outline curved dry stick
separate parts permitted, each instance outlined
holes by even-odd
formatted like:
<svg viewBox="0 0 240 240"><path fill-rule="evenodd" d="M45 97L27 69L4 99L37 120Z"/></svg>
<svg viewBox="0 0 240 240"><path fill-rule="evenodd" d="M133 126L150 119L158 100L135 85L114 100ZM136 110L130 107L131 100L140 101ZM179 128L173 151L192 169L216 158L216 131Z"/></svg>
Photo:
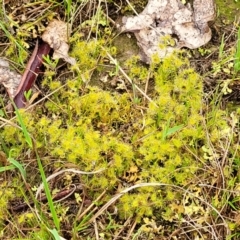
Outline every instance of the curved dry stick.
<svg viewBox="0 0 240 240"><path fill-rule="evenodd" d="M37 77L43 62L43 56L47 55L50 51L50 47L47 43L43 42L40 45L37 41L34 51L30 58L21 80L20 84L13 99L15 104L17 108L21 108L25 107L26 103L26 98L25 100L24 92L30 90L34 83Z"/></svg>

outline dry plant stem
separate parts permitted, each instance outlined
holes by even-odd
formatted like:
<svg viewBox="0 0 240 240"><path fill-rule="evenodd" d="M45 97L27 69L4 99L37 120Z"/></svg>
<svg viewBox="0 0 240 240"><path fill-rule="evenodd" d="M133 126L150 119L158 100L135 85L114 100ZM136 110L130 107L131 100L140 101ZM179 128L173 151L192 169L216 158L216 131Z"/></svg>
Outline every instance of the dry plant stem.
<svg viewBox="0 0 240 240"><path fill-rule="evenodd" d="M5 22L8 23L9 23L9 21L6 13L5 6L5 1L3 0L2 3L2 9L4 17ZM12 35L14 35L14 31L10 24L8 26Z"/></svg>
<svg viewBox="0 0 240 240"><path fill-rule="evenodd" d="M193 197L196 198L205 204L214 211L216 212L216 213L222 221L223 223L223 225L226 229L228 235L230 232L228 225L223 217L217 209L209 203L200 197L185 189L176 185L161 183L139 183L141 184L137 184L128 188L127 188L114 196L87 222L90 223L102 214L109 206L115 202L122 196L132 190L136 188L143 187L147 187L151 186L158 187L164 187L162 186L169 187L179 190L185 193L187 193Z"/></svg>
<svg viewBox="0 0 240 240"><path fill-rule="evenodd" d="M54 202L60 202L66 199L74 193L77 188L74 184L72 189L66 189L62 190L59 192L54 196L53 197ZM32 206L34 206L34 201L27 203L26 202L18 204L19 205L10 208L11 212L19 212L27 209ZM42 203L46 203L47 202L47 198L46 196L42 196L38 199L37 200Z"/></svg>
<svg viewBox="0 0 240 240"><path fill-rule="evenodd" d="M231 140L230 137L227 139L227 144L224 145L226 145L223 157L222 158L222 168L224 168L224 166L229 165L227 166L231 167L231 162L226 163L227 159L227 155L228 155L231 144ZM228 201L231 196L230 194L227 199L221 209L220 212L224 211L225 207L228 205ZM234 134L235 125L233 124L232 123L231 134L230 136L231 136L235 135ZM237 146L234 154L233 154L232 158L233 160L235 156L238 148ZM239 145L239 139L238 137L237 145ZM235 191L234 191L235 193L237 192ZM223 145L222 147L224 147Z"/></svg>
<svg viewBox="0 0 240 240"><path fill-rule="evenodd" d="M235 25L234 23L233 26L232 30L226 39L226 43L232 36L233 34L234 36L237 30L237 26L239 26L240 20L240 18L236 19L236 16L234 21Z"/></svg>
<svg viewBox="0 0 240 240"><path fill-rule="evenodd" d="M220 193L220 191L225 192L231 194L235 194L240 195L240 191L236 190L231 190L219 188L211 185L205 184L200 184L197 186L202 187L206 187L212 189L218 189L219 191ZM227 200L226 203L227 205Z"/></svg>
<svg viewBox="0 0 240 240"><path fill-rule="evenodd" d="M147 95L147 93L149 82L150 77L151 73L149 71L147 78L145 86L145 95ZM144 102L146 102L146 98L144 96Z"/></svg>
<svg viewBox="0 0 240 240"><path fill-rule="evenodd" d="M130 229L126 238L127 240L130 239L131 239L132 232L133 232L135 228L137 223L136 218L133 223L131 228Z"/></svg>
<svg viewBox="0 0 240 240"><path fill-rule="evenodd" d="M61 112L65 112L65 110L50 98L46 95L47 100L49 101L61 110ZM46 94L44 92L40 90L37 86L34 87L37 89L38 93L44 96ZM33 103L35 99L34 98L32 99L32 97L29 101L29 105L33 104ZM33 97L35 95L31 96ZM41 101L43 99L42 97ZM35 106L35 103L34 104Z"/></svg>
<svg viewBox="0 0 240 240"><path fill-rule="evenodd" d="M184 234L195 231L204 239L204 238L202 235L202 231L198 231L200 230L203 230L207 232L212 235L211 239L215 239L216 240L221 239L217 237L216 233L218 232L216 228L216 224L218 221L219 215L214 219L211 214L210 216L209 216L212 223L212 226L208 221L204 221L204 223L209 227L203 226L204 227L199 227L198 220L190 217L192 216L187 214L189 220L185 223L192 227L190 230L184 231L180 234ZM184 195L183 199L187 199L187 192L185 192ZM223 224L219 224L218 226L223 226ZM219 212L221 215L222 210L220 210ZM184 204L186 202L187 204L187 201L184 200ZM200 185L195 185L198 187L200 187ZM207 198L206 201L207 202L209 202ZM210 209L206 209L207 212ZM209 197L208 194L207 197ZM187 226L186 228L188 228ZM185 207L185 204L184 205Z"/></svg>
<svg viewBox="0 0 240 240"><path fill-rule="evenodd" d="M96 202L100 200L104 195L106 192L106 190L104 190L102 194L100 194L96 200L93 200L95 201L91 203L91 205L89 205L89 207L83 212L79 215L79 213L76 217L76 220L79 221L83 216L87 214L87 212L89 212L91 208L95 206L95 203L94 202ZM96 209L95 207L94 210Z"/></svg>
<svg viewBox="0 0 240 240"><path fill-rule="evenodd" d="M48 182L53 179L59 175L67 172L71 172L74 173L87 175L100 173L101 172L105 170L106 169L100 169L96 171L90 172L81 171L76 169L65 169L63 170L62 170L53 174L46 178L47 183ZM44 185L45 184L41 183L36 192L35 198L36 197L37 199L43 189Z"/></svg>
<svg viewBox="0 0 240 240"><path fill-rule="evenodd" d="M211 228L211 234L213 239L216 239L217 240L221 238L221 237L218 233L218 236L216 235L217 231L216 227L219 226L223 226L220 224L221 225L216 224L214 225L210 225L207 221L206 223L209 227L210 230ZM204 229L205 231L205 228ZM214 238L213 237L214 235Z"/></svg>
<svg viewBox="0 0 240 240"><path fill-rule="evenodd" d="M77 188L75 184L72 184L73 188L71 189L69 189L63 190L56 194L53 198L53 200L57 199L59 199L54 202L60 202L66 199L70 196L75 192Z"/></svg>
<svg viewBox="0 0 240 240"><path fill-rule="evenodd" d="M223 173L222 166L219 164L218 159L215 159L215 162L218 168L221 175L222 181L222 187L225 188L225 178ZM206 134L209 146L210 146L213 151L215 151L214 147L210 139L209 133L207 129L206 123L203 119L203 125L205 129Z"/></svg>
<svg viewBox="0 0 240 240"><path fill-rule="evenodd" d="M31 10L27 13L31 15L28 16L29 22L32 18L32 20L39 18L43 18L41 17L44 16L44 12L45 14L48 10L49 9L50 9L53 4L42 4L42 6L34 8L31 12Z"/></svg>
<svg viewBox="0 0 240 240"><path fill-rule="evenodd" d="M230 136L227 140L227 144L224 145L226 146L225 149L224 154L222 158L222 162L221 164L223 168L227 163L226 163L228 152L229 154L230 144L231 146L231 141ZM231 136L235 135L234 134L234 130L235 126L232 124L231 132Z"/></svg>
<svg viewBox="0 0 240 240"><path fill-rule="evenodd" d="M99 240L99 234L98 230L97 221L95 220L92 222L94 223L94 227L96 240Z"/></svg>
<svg viewBox="0 0 240 240"><path fill-rule="evenodd" d="M195 231L198 232L198 233L201 237L201 239L205 239L204 238L202 234L202 233L198 230L203 229L208 232L211 232L205 227L207 226L202 227L198 227L197 221L193 219L187 214L188 218L189 218L187 222L186 220L187 227L184 228L188 228L190 225L191 229L190 230L184 231L181 233L181 235L191 232ZM205 223L207 224L206 220Z"/></svg>
<svg viewBox="0 0 240 240"><path fill-rule="evenodd" d="M14 232L14 230L16 227L19 234L20 232L22 236L26 236L25 235L22 228L18 227L16 223L11 221L13 220L12 219L6 218L6 219L9 224L9 225L13 226L9 228L10 230L10 231Z"/></svg>
<svg viewBox="0 0 240 240"><path fill-rule="evenodd" d="M131 217L129 217L124 223L124 224L118 232L114 234L114 239L112 240L115 240L120 239L118 238L121 233L122 232L123 232L126 226L130 223Z"/></svg>
<svg viewBox="0 0 240 240"><path fill-rule="evenodd" d="M76 21L77 16L83 12L83 8L84 8L86 4L85 3L81 3L77 8L74 14L73 13L70 19L71 27L72 25L72 23ZM77 29L73 29L73 33L74 32L78 29L80 28L79 27L78 25ZM83 22L82 19L81 15L80 18L80 22Z"/></svg>
<svg viewBox="0 0 240 240"><path fill-rule="evenodd" d="M129 6L136 15L138 15L138 14L132 5L128 0L125 1L127 2Z"/></svg>
<svg viewBox="0 0 240 240"><path fill-rule="evenodd" d="M93 11L92 16L96 15L97 9L96 11L94 10L98 8L96 6L96 2L98 1L90 1L88 11L91 12L92 10L92 13ZM92 21L91 25L90 29L91 28L88 35L87 40L88 41L90 40L92 32L93 27L95 26L94 23L95 25L94 21ZM99 5L100 3L102 1L99 1ZM96 35L96 40L97 38L97 33Z"/></svg>
<svg viewBox="0 0 240 240"><path fill-rule="evenodd" d="M110 22L115 26L116 26L116 22L111 18L108 16L109 15L103 12L103 14L109 21Z"/></svg>
<svg viewBox="0 0 240 240"><path fill-rule="evenodd" d="M176 229L176 230L172 232L172 233L169 237L170 240L172 239L176 239L174 237L182 231L181 229Z"/></svg>
<svg viewBox="0 0 240 240"><path fill-rule="evenodd" d="M45 96L41 99L35 103L31 105L25 109L23 110L26 111L27 111L31 109L37 105L38 104L45 100L45 99L49 99L49 97L58 91L63 88L68 84L66 82L65 84L61 86L52 92ZM1 125L0 124L0 129L5 126L9 124L9 125L13 125L14 124L10 121L14 121L12 120L16 119L16 116L15 116L9 120L4 119L6 120L4 120L5 123Z"/></svg>
<svg viewBox="0 0 240 240"><path fill-rule="evenodd" d="M114 59L106 50L106 53L109 58L113 63L116 67L117 65L119 70L123 75L129 82L130 83L135 86L135 87L147 100L153 104L154 104L154 106L158 107L158 105L141 89L135 84L133 82L131 79L122 68L121 65L120 67L116 59Z"/></svg>
<svg viewBox="0 0 240 240"><path fill-rule="evenodd" d="M211 232L205 229L207 228L205 227L195 227L199 224L196 223L196 226L194 225L189 221L188 224L192 226L194 228L183 232L182 234L181 232L181 235L195 231L197 231L202 238L200 239L205 239L203 235L198 231L204 229L206 231L210 233L211 233L211 237L212 235L211 239L216 240L222 239L221 238L221 236L218 236L214 233L217 232L216 227L221 226L223 225L221 224L217 224L213 226L207 223L207 222L205 223L209 225L209 228L213 229L212 230ZM189 227L185 227L181 229L187 228ZM193 219L192 221L194 221Z"/></svg>
<svg viewBox="0 0 240 240"><path fill-rule="evenodd" d="M16 124L15 124L9 120L5 119L1 117L0 116L0 120L4 122L5 125L9 125L19 129L22 130L22 128Z"/></svg>

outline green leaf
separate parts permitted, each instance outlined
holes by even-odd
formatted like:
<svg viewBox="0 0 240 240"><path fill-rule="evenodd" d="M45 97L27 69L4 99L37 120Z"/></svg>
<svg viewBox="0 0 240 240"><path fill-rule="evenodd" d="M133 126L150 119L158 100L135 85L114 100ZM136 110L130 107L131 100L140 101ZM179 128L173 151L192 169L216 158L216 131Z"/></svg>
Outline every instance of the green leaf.
<svg viewBox="0 0 240 240"><path fill-rule="evenodd" d="M168 121L166 127L164 127L163 132L162 140L164 141L167 137L182 129L184 126L183 124L176 126L175 126L171 128L169 128L171 119L168 119Z"/></svg>
<svg viewBox="0 0 240 240"><path fill-rule="evenodd" d="M182 129L184 126L183 124L180 125L172 127L174 128L169 128L166 133L166 136L169 136Z"/></svg>
<svg viewBox="0 0 240 240"><path fill-rule="evenodd" d="M46 178L43 167L41 161L37 152L36 153L37 158L38 166L40 172L43 183L44 188L46 195L49 206L53 219L55 226L59 231L60 228L60 222L57 216L57 214L54 205L53 201L48 184Z"/></svg>
<svg viewBox="0 0 240 240"><path fill-rule="evenodd" d="M9 165L11 166L0 167L0 172L4 172L10 170L12 170L16 168L14 165Z"/></svg>
<svg viewBox="0 0 240 240"><path fill-rule="evenodd" d="M3 117L5 115L3 110L1 108L0 110L0 116Z"/></svg>
<svg viewBox="0 0 240 240"><path fill-rule="evenodd" d="M14 159L10 157L9 156L8 161L15 167L13 168L17 168L20 172L24 179L26 180L26 172L22 165L23 164L21 164L17 161Z"/></svg>
<svg viewBox="0 0 240 240"><path fill-rule="evenodd" d="M56 229L51 229L48 231L50 231L53 236L54 236L55 240L61 240L62 239L59 235Z"/></svg>
<svg viewBox="0 0 240 240"><path fill-rule="evenodd" d="M240 27L238 30L238 36L236 50L235 56L234 67L235 71L237 71L237 73L240 69Z"/></svg>
<svg viewBox="0 0 240 240"><path fill-rule="evenodd" d="M29 91L24 92L24 95L27 101L29 101L31 97L32 93L32 92L31 88Z"/></svg>

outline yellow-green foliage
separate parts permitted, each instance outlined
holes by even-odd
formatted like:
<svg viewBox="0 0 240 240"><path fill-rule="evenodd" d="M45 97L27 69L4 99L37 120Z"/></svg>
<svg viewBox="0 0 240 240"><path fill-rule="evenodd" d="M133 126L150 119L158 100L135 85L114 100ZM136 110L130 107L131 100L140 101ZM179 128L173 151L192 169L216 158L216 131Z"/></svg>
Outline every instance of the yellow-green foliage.
<svg viewBox="0 0 240 240"><path fill-rule="evenodd" d="M185 186L193 180L197 171L203 167L204 162L212 160L203 157L205 152L200 149L204 146L210 148L206 135L206 130L203 126L202 107L202 82L200 77L190 66L188 60L183 57L181 53L177 53L160 62L154 62L150 67L151 76L155 81L155 89L153 95L154 104L150 102L148 109L144 112L132 103L129 94L121 94L104 91L96 87L89 87L82 90L82 82L81 75L72 80L67 80L67 86L59 90L51 97L51 101L46 101L44 108L38 106L34 112L22 112L23 119L30 133L36 141L40 156L49 156L53 159L62 160L76 164L82 171L93 171L102 168L106 168L105 172L91 176L83 176L82 180L88 187L88 194L94 196L107 189L106 200L114 194L114 190L121 186L121 182L125 173L133 166L138 166L137 180L143 182L158 182ZM120 214L122 218L136 214L139 220L144 215L151 216L163 213L165 219L170 219L177 212L167 203L182 199L182 195L171 188L142 188L123 196L118 204ZM82 65L81 71L84 74L96 66L96 56L100 54L100 42L79 42L72 53ZM1 130L3 141L9 146L17 146L16 157L21 155L27 148L21 131L13 127L8 126ZM209 123L214 117L214 128L209 124L209 131L214 144L219 139L223 130L229 125L223 118L221 112L215 112L214 116L209 116ZM147 75L146 68L139 66L134 60L127 65L133 69L130 74L135 78L139 77L142 81Z"/></svg>
<svg viewBox="0 0 240 240"><path fill-rule="evenodd" d="M134 83L138 83L140 81L146 81L147 78L149 78L149 69L146 67L139 67L137 63L139 61L139 57L134 57L136 56L132 57L126 61L125 66L129 68L129 75Z"/></svg>
<svg viewBox="0 0 240 240"><path fill-rule="evenodd" d="M198 74L189 66L189 62L179 54L166 58L163 62L158 65L153 63L151 67L155 81L156 96L154 100L154 104L150 104L145 117L146 124L142 143L138 150L141 155L141 160L137 163L141 170L140 177L142 182L157 182L181 185L187 185L193 178L195 173L201 165L192 155L187 152L185 146L187 146L194 151L199 147L198 144L200 140L204 141L204 130L202 127L202 116L200 115L202 104L202 83ZM153 209L152 204L161 209L164 205L164 211L170 210L163 203L167 201L171 201L176 198L176 194L170 189L163 191L156 191L156 189L144 189L135 194L131 194L131 196L123 196L122 201L123 213L129 215L136 211L140 216L144 214L151 216Z"/></svg>
<svg viewBox="0 0 240 240"><path fill-rule="evenodd" d="M86 81L89 81L90 77L90 73L96 68L97 64L100 64L104 52L101 47L105 44L105 40L91 40L87 43L86 40L81 40L81 35L77 34L76 35L76 36L73 36L73 40L77 36L78 40L73 49L72 54L76 59L79 64L79 68L82 75Z"/></svg>
<svg viewBox="0 0 240 240"><path fill-rule="evenodd" d="M7 208L8 206L8 201L13 198L15 194L14 193L14 189L11 187L9 187L9 184L5 181L0 184L0 217L0 237L3 237L3 232L1 232L1 231L4 227L3 226L3 221L5 221L8 214Z"/></svg>
<svg viewBox="0 0 240 240"><path fill-rule="evenodd" d="M131 1L131 6L126 2L128 1L124 1L123 3L124 7L122 7L122 14L125 14L129 12L132 14L133 14L133 9L138 12L142 11L145 7L147 4L147 0L135 0Z"/></svg>

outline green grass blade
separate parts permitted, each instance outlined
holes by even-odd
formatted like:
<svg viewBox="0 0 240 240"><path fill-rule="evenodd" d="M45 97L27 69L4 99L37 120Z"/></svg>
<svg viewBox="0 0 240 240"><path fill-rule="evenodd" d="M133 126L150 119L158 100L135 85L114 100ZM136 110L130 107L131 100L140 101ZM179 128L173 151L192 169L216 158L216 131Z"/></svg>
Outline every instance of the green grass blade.
<svg viewBox="0 0 240 240"><path fill-rule="evenodd" d="M163 130L162 140L166 140L167 137L182 129L184 126L183 124L175 126L171 128L170 127L169 128L171 119L169 119L166 125Z"/></svg>
<svg viewBox="0 0 240 240"><path fill-rule="evenodd" d="M13 165L9 165L11 166L0 167L0 172L4 172L10 170L12 170L16 168L17 167Z"/></svg>
<svg viewBox="0 0 240 240"><path fill-rule="evenodd" d="M51 232L55 239L56 240L61 240L61 238L58 233L56 229L53 229L49 231Z"/></svg>
<svg viewBox="0 0 240 240"><path fill-rule="evenodd" d="M236 50L235 56L234 67L234 68L237 73L240 69L240 27L238 30L238 36Z"/></svg>
<svg viewBox="0 0 240 240"><path fill-rule="evenodd" d="M225 36L224 33L221 39L221 43L219 47L219 54L218 58L221 59L223 56L223 52L225 45L224 36L225 38Z"/></svg>
<svg viewBox="0 0 240 240"><path fill-rule="evenodd" d="M0 21L0 29L2 29L7 37L8 37L10 41L14 43L18 48L18 52L22 51L25 52L26 52L26 51L23 46L19 43L19 41L15 39L12 35L7 29L4 24ZM23 64L23 60L21 56L21 54L18 54L19 59L21 64Z"/></svg>
<svg viewBox="0 0 240 240"><path fill-rule="evenodd" d="M26 127L24 123L21 115L19 111L15 105L14 105L17 118L18 121L22 129L25 139L25 140L28 144L31 149L33 148L32 140L29 133L28 132Z"/></svg>
<svg viewBox="0 0 240 240"><path fill-rule="evenodd" d="M14 159L10 157L9 156L8 160L13 166L19 170L23 178L26 180L26 172L22 165L23 164L21 164L17 161Z"/></svg>
<svg viewBox="0 0 240 240"><path fill-rule="evenodd" d="M180 130L184 127L183 123L182 125L175 126L171 128L168 129L166 133L166 136L169 136Z"/></svg>
<svg viewBox="0 0 240 240"><path fill-rule="evenodd" d="M42 164L40 159L37 153L36 152L37 157L38 167L39 168L43 183L45 192L48 202L49 206L53 219L55 226L57 229L58 230L60 229L60 225L59 220L57 216L53 202L53 201L48 184L46 180L46 178Z"/></svg>

